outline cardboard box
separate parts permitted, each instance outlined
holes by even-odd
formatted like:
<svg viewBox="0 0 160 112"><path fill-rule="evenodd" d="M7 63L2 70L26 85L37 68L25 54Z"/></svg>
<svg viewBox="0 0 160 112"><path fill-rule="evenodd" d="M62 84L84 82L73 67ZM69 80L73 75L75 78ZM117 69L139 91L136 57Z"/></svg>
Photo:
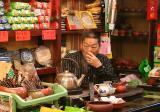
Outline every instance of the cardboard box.
<svg viewBox="0 0 160 112"><path fill-rule="evenodd" d="M95 23L92 15L90 11L79 11L79 16L85 29L96 29L97 28L96 23Z"/></svg>
<svg viewBox="0 0 160 112"><path fill-rule="evenodd" d="M80 19L78 15L78 10L77 12L76 10L74 15L71 15L67 16L66 20L67 26L67 30L77 30L84 29L84 28Z"/></svg>

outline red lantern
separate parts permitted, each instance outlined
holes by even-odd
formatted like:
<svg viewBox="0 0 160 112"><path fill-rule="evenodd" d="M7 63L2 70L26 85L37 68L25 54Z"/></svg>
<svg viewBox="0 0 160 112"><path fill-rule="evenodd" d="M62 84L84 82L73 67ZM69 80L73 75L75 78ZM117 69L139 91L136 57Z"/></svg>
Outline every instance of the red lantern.
<svg viewBox="0 0 160 112"><path fill-rule="evenodd" d="M147 0L147 20L157 20L158 16L158 0Z"/></svg>

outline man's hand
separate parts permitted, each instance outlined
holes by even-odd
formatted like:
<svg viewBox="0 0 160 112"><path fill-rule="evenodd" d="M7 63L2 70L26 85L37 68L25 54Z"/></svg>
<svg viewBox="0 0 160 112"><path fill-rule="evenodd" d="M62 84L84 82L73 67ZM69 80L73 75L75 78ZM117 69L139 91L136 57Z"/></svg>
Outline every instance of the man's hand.
<svg viewBox="0 0 160 112"><path fill-rule="evenodd" d="M85 57L86 60L88 64L92 65L93 67L97 68L103 65L102 64L100 61L93 53L89 52L88 52Z"/></svg>

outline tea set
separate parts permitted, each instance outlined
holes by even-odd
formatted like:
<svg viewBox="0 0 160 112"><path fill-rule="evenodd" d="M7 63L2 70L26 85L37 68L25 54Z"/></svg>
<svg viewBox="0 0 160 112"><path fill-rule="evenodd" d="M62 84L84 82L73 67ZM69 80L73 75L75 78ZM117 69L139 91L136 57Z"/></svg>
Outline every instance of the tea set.
<svg viewBox="0 0 160 112"><path fill-rule="evenodd" d="M122 84L120 85L121 84L116 84L116 86L114 86L115 84L113 86L111 81L106 81L106 82L98 84L95 84L94 87L95 91L97 92L99 96L106 96L114 94L117 90L117 88L120 88L118 87L119 85L122 86ZM125 87L124 83L123 86ZM117 85L118 85L118 86L117 87ZM124 92L125 92L125 91L124 90Z"/></svg>
<svg viewBox="0 0 160 112"><path fill-rule="evenodd" d="M115 93L116 88L112 87L111 82L106 82L108 83L95 84L94 87L95 91L99 94L97 95L104 96L110 95Z"/></svg>

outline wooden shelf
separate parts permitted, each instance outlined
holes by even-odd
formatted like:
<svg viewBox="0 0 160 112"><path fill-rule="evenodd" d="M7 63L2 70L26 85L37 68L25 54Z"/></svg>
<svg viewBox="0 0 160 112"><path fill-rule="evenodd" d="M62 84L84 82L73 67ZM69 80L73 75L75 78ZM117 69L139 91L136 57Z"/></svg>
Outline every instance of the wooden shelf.
<svg viewBox="0 0 160 112"><path fill-rule="evenodd" d="M62 31L62 34L80 34L85 31L85 30L76 30L72 31ZM99 32L100 33L104 31L101 29L91 29L91 31L95 32ZM86 30L86 31L87 31L88 30Z"/></svg>
<svg viewBox="0 0 160 112"><path fill-rule="evenodd" d="M117 41L122 40L124 40L122 41L126 40L129 41L127 40L133 41L137 41L135 42L139 41L143 41L146 42L148 37L149 36L111 36L111 39L114 40L119 40Z"/></svg>
<svg viewBox="0 0 160 112"><path fill-rule="evenodd" d="M55 74L56 72L56 68L54 67L48 67L44 68L36 68L37 72L38 75L42 75L51 74Z"/></svg>
<svg viewBox="0 0 160 112"><path fill-rule="evenodd" d="M16 30L19 31L30 31L31 37L35 37L42 36L42 30ZM8 31L9 35L9 37L15 37L15 32L17 31ZM48 30L50 30L49 28ZM54 30L53 28L52 30Z"/></svg>
<svg viewBox="0 0 160 112"><path fill-rule="evenodd" d="M145 16L146 14L146 12L131 12L127 11L129 12L120 12L116 14L120 15L133 16Z"/></svg>
<svg viewBox="0 0 160 112"><path fill-rule="evenodd" d="M36 68L37 74L40 75L53 74L57 73L56 72L56 67L46 67L42 68ZM18 71L16 70L13 71L16 73L18 73Z"/></svg>
<svg viewBox="0 0 160 112"><path fill-rule="evenodd" d="M143 10L141 11L134 11L128 10L130 11L117 11L119 12L117 13L120 17L121 15L128 16L142 16L146 17L147 12Z"/></svg>
<svg viewBox="0 0 160 112"><path fill-rule="evenodd" d="M5 32L8 32L8 44L7 42L1 45L8 49L10 51L14 51L22 48L26 48L30 49L39 47L39 46L43 45L49 48L50 51L53 59L56 60L56 63L58 67L61 57L61 31L59 27L60 26L61 16L61 0L42 0L38 2L46 2L50 4L48 5L51 5L49 13L50 13L51 20L50 23L50 28L45 30L55 30L56 36L54 37L56 37L54 41L45 41L41 38L42 36L42 32L46 29L28 30L9 30ZM40 78L45 79L42 81L49 82L47 81L53 82L56 72L56 67L52 67L48 68L36 68L38 76L45 76ZM22 41L16 41L16 32L19 31L28 31L30 34L31 40L29 41L24 42ZM10 8L11 2L25 2L30 4L31 5L33 4L29 1L35 2L37 0L3 0L4 4L5 11L6 11L10 12ZM22 33L22 35L26 35L24 34ZM22 37L21 34L20 37ZM33 6L32 8L34 8Z"/></svg>

